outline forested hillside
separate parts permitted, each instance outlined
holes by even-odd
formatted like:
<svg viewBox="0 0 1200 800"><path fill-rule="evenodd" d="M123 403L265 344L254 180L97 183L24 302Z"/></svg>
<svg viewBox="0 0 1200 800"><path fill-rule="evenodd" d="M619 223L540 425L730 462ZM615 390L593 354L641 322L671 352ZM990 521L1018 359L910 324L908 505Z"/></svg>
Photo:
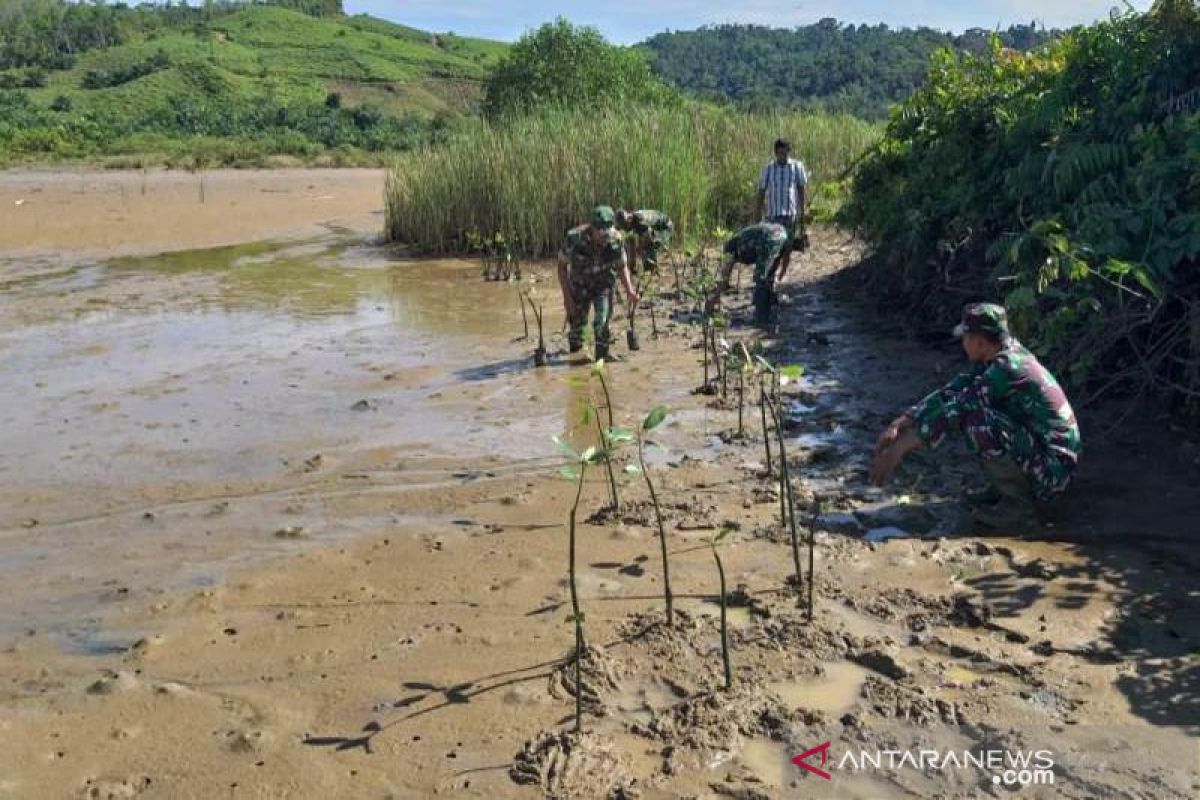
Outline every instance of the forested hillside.
<svg viewBox="0 0 1200 800"><path fill-rule="evenodd" d="M198 7L180 4L127 6L40 0L13 0L0 7L0 160L152 154L168 161L243 163L277 153L309 158L328 152L345 162L372 158L369 154L406 149L437 138L458 116L476 111L486 71L507 48L502 43L427 33L366 16L344 16L339 0L275 0L269 3L211 2Z"/></svg>
<svg viewBox="0 0 1200 800"><path fill-rule="evenodd" d="M658 34L643 43L652 55L652 67L664 80L704 99L727 100L744 106L762 108L804 108L850 113L869 118L884 118L889 105L905 99L924 82L931 54L941 47L976 53L986 51L993 33L977 28L957 36L930 28L892 29L885 25L844 25L831 18L812 25L790 29L743 25L726 25ZM996 33L1003 46L1024 51L1039 47L1057 34L1031 25L1021 25Z"/></svg>

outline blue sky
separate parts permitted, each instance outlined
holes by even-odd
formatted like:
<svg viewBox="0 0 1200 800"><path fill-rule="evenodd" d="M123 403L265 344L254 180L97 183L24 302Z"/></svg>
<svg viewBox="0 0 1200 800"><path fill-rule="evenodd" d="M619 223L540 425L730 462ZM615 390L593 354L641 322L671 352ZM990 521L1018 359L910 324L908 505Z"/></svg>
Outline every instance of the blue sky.
<svg viewBox="0 0 1200 800"><path fill-rule="evenodd" d="M345 0L348 12L364 12L437 33L446 31L511 41L527 30L562 14L573 22L596 25L611 40L629 44L666 29L692 29L702 25L729 22L755 23L783 27L808 24L827 16L854 23L885 23L895 27L924 25L957 31L972 27L993 28L1036 20L1051 28L1090 22L1108 15L1114 6L1124 7L1122 0L919 0L900 2L880 0L742 0L733 3L710 0L573 0L551 3L523 0L488 2L481 0ZM1146 9L1151 0L1132 0L1135 8Z"/></svg>

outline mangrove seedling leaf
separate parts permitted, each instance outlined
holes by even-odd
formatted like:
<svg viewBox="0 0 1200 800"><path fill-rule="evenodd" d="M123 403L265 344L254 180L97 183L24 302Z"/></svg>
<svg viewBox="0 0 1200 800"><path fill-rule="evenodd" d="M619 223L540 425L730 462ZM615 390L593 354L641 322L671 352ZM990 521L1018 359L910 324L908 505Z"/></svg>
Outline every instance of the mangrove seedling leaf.
<svg viewBox="0 0 1200 800"><path fill-rule="evenodd" d="M645 419L642 426L643 430L648 431L652 430L660 425L666 418L669 409L664 405L660 405L652 409Z"/></svg>
<svg viewBox="0 0 1200 800"><path fill-rule="evenodd" d="M735 530L731 527L724 527L713 539L713 545L718 544Z"/></svg>
<svg viewBox="0 0 1200 800"><path fill-rule="evenodd" d="M559 476L567 480L576 481L579 477L579 473L575 470L569 467L564 466L559 469Z"/></svg>
<svg viewBox="0 0 1200 800"><path fill-rule="evenodd" d="M624 470L627 474L632 475L642 475L642 470L639 465L630 464L625 466Z"/></svg>
<svg viewBox="0 0 1200 800"><path fill-rule="evenodd" d="M560 451L575 461L580 460L580 454L559 436L556 436L552 439Z"/></svg>
<svg viewBox="0 0 1200 800"><path fill-rule="evenodd" d="M579 458L582 463L593 464L598 463L604 457L604 451L599 449L595 446L591 446L582 453Z"/></svg>
<svg viewBox="0 0 1200 800"><path fill-rule="evenodd" d="M603 359L599 359L592 364L591 375L598 375L602 374L604 370L605 362Z"/></svg>
<svg viewBox="0 0 1200 800"><path fill-rule="evenodd" d="M800 381L804 373L804 367L799 365L789 365L781 368L780 372L783 379L796 382Z"/></svg>
<svg viewBox="0 0 1200 800"><path fill-rule="evenodd" d="M634 432L625 428L615 427L609 429L605 432L605 436L609 443L616 444L631 442L635 439Z"/></svg>

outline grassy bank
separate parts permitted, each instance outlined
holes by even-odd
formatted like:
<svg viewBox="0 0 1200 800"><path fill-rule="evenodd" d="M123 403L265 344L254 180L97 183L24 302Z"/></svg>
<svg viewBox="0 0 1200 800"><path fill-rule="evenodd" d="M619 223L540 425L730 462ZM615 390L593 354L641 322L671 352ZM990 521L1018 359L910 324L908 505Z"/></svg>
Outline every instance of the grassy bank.
<svg viewBox="0 0 1200 800"><path fill-rule="evenodd" d="M549 111L495 126L479 120L466 127L447 144L429 147L401 156L389 176L387 191L387 231L389 238L435 254L464 250L469 232L503 232L518 239L529 253L544 255L556 250L566 229L584 218L588 209L600 202L629 207L653 207L669 212L684 239L707 234L716 226L731 227L756 219L754 184L777 136L789 137L814 178L816 210L826 213L840 201L839 177L854 159L877 140L878 127L848 116L789 114L749 115L688 103L674 108L625 108L596 112Z"/></svg>

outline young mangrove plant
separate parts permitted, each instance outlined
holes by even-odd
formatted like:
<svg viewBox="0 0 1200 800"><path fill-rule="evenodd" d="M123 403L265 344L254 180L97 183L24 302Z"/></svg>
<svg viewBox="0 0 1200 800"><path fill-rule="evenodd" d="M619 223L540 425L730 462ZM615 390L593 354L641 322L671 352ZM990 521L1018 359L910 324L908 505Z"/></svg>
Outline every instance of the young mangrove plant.
<svg viewBox="0 0 1200 800"><path fill-rule="evenodd" d="M813 503L813 510L809 528L808 555L808 573L809 577L808 590L807 618L810 623L813 619L815 611L814 602L815 572L815 539L818 521L822 513L822 502L820 497L815 497Z"/></svg>
<svg viewBox="0 0 1200 800"><path fill-rule="evenodd" d="M725 573L718 547L722 541L734 530L730 527L725 527L710 540L710 548L717 567L719 580L720 626L722 657L724 673L724 685L726 690L731 689L733 684L733 675L731 665L728 631L727 606L727 593Z"/></svg>
<svg viewBox="0 0 1200 800"><path fill-rule="evenodd" d="M538 334L538 344L534 354L534 362L536 367L544 367L548 365L547 355L544 338L544 306L535 286L531 285L523 293L522 308L524 314L524 303L528 302L530 309L534 315Z"/></svg>
<svg viewBox="0 0 1200 800"><path fill-rule="evenodd" d="M528 316L526 312L525 297L523 292L519 284L517 284L517 292L519 304L521 309L523 325L523 335L520 340L526 342L529 338L529 327Z"/></svg>
<svg viewBox="0 0 1200 800"><path fill-rule="evenodd" d="M592 366L590 375L598 380L604 395L608 422L607 429L601 424L599 412L594 403L590 405L595 414L595 422L610 484L612 509L615 513L620 507L618 486L611 458L619 445L632 440L632 434L615 427L615 418L614 409L605 374L605 362L599 359Z"/></svg>
<svg viewBox="0 0 1200 800"><path fill-rule="evenodd" d="M795 501L786 448L783 420L782 395L782 388L790 383L799 381L803 374L803 368L799 366L789 366L778 369L775 373L777 381L775 401L772 407L772 414L777 436L780 463L781 503L781 516L786 497L786 515L793 559L795 584L798 595L803 589L803 578L795 506Z"/></svg>
<svg viewBox="0 0 1200 800"><path fill-rule="evenodd" d="M756 355L755 371L758 378L762 437L764 445L766 462L766 476L770 477L773 473L772 453L770 442L770 434L767 421L769 401L767 387L769 376L772 376L774 371L772 365L760 356Z"/></svg>
<svg viewBox="0 0 1200 800"><path fill-rule="evenodd" d="M664 522L661 508L655 488L649 474L645 460L646 435L658 427L666 418L668 411L665 406L659 405L650 411L643 421L636 435L639 465L635 470L642 474L652 501L660 542L667 624L673 627L673 594L671 589L667 542Z"/></svg>
<svg viewBox="0 0 1200 800"><path fill-rule="evenodd" d="M582 711L583 697L581 668L586 646L584 631L584 616L579 603L576 575L576 549L577 517L588 466L596 465L601 458L601 451L595 447L590 447L579 453L558 436L554 440L559 449L570 459L570 464L559 469L561 476L576 483L576 492L568 518L568 579L572 610L570 621L574 626L575 642L574 653L575 715L575 734L582 734Z"/></svg>

